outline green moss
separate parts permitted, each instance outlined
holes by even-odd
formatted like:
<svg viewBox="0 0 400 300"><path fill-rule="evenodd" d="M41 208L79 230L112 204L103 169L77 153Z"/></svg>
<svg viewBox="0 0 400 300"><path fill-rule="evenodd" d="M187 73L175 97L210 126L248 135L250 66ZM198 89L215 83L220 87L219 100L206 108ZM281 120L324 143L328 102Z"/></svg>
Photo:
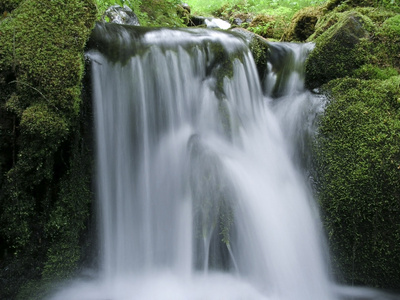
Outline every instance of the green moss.
<svg viewBox="0 0 400 300"><path fill-rule="evenodd" d="M23 0L2 0L0 3L0 13L6 12L10 12L16 8L22 1Z"/></svg>
<svg viewBox="0 0 400 300"><path fill-rule="evenodd" d="M15 267L2 269L0 277L21 276L20 280L15 279L14 284L7 287L8 298L14 298L21 284L29 286L28 282L63 273L65 268L74 269L79 256L76 251L80 246L84 219L87 220L89 195L82 192L90 186L87 179L77 176L73 161L81 161L76 153L81 144L72 142L80 139L81 93L81 85L84 69L83 51L97 15L95 3L91 0L74 1L47 0L43 1L24 1L0 22L0 107L0 115L6 117L0 123L0 140L5 142L1 147L0 213L0 238L6 242L5 255L2 259ZM55 219L61 220L60 215L76 216L79 221L72 222L57 236L50 234ZM59 252L55 264L55 247L75 250ZM78 163L80 167L90 169L86 164ZM69 179L72 173L77 179ZM81 180L69 184L69 180ZM82 213L77 213L77 208L82 209ZM75 239L69 238L68 234L73 235ZM11 274L6 270L15 269ZM87 153L82 148L80 153ZM87 156L83 161L90 161Z"/></svg>
<svg viewBox="0 0 400 300"><path fill-rule="evenodd" d="M182 12L179 6L180 1L172 0L147 0L139 5L140 13L139 18L141 14L143 17L139 19L142 26L157 27L184 27L187 20L187 16L182 14Z"/></svg>
<svg viewBox="0 0 400 300"><path fill-rule="evenodd" d="M398 76L399 74L396 69L395 69L391 67L385 68L383 69L376 66L369 64L365 64L367 65L364 65L360 68L354 71L353 76L354 77L362 79L375 79L384 80L388 79L393 76Z"/></svg>
<svg viewBox="0 0 400 300"><path fill-rule="evenodd" d="M400 190L400 150L398 146L400 141L400 75L384 80L339 79L330 82L324 89L329 96L330 102L321 121L316 141L316 176L319 200L323 211L323 216L334 258L335 265L344 275L343 280L349 283L390 288L397 288L400 275L400 204L399 200Z"/></svg>
<svg viewBox="0 0 400 300"><path fill-rule="evenodd" d="M365 63L368 57L367 54L363 55L363 49L365 49L365 43L368 44L371 33L375 30L375 26L370 19L355 11L351 11L340 14L336 24L331 27L324 33L315 40L316 47L307 59L306 66L306 83L308 87L313 88L321 85L333 79L347 76L352 74L353 70L358 68Z"/></svg>
<svg viewBox="0 0 400 300"><path fill-rule="evenodd" d="M323 6L328 10L335 10L339 12L342 12L356 8L365 7L372 7L382 9L389 9L400 13L400 8L399 4L395 3L395 1L389 0L337 0L330 0Z"/></svg>
<svg viewBox="0 0 400 300"><path fill-rule="evenodd" d="M392 17L396 15L396 12L389 10L380 8L370 7L358 7L354 9L364 15L368 17L373 21L376 26L380 26L383 22Z"/></svg>
<svg viewBox="0 0 400 300"><path fill-rule="evenodd" d="M45 236L50 242L50 246L47 251L47 258L42 275L45 280L50 281L67 278L74 274L79 262L82 260L82 244L81 240L82 232L87 231L91 201L93 197L91 189L92 165L92 161L87 159L90 155L87 148L83 147L79 139L80 134L76 133L67 173L60 180L58 197L57 202L49 204L50 212L47 223L44 228Z"/></svg>
<svg viewBox="0 0 400 300"><path fill-rule="evenodd" d="M308 39L315 31L315 26L320 18L322 17L322 11L321 7L307 7L302 9L293 16L290 26L285 31L284 35L282 40L287 41L300 41L302 42Z"/></svg>
<svg viewBox="0 0 400 300"><path fill-rule="evenodd" d="M379 65L385 67L395 67L400 72L400 55L399 57L400 49L400 15L396 15L388 19L382 24L381 28L377 31L375 39L376 47L372 50L377 60Z"/></svg>
<svg viewBox="0 0 400 300"><path fill-rule="evenodd" d="M349 11L339 12L338 8L331 11L325 11L324 15L320 17L315 27L315 31L307 40L316 43L316 48L307 60L306 73L306 85L311 88L317 87L334 79L349 76L357 77L359 75L365 78L382 78L394 73L393 68L398 71L400 70L400 60L398 54L400 51L399 34L399 15L394 10L372 7L357 7ZM378 72L378 69L389 71L388 75ZM376 66L375 72L370 66ZM371 74L366 74L368 69Z"/></svg>

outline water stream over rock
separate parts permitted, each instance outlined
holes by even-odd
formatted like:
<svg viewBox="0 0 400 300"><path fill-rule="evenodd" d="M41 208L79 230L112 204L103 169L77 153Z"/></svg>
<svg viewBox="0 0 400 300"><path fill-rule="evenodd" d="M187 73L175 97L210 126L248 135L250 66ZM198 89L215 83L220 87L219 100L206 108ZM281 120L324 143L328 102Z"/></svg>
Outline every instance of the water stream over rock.
<svg viewBox="0 0 400 300"><path fill-rule="evenodd" d="M149 30L138 27L105 25L96 27L97 45L87 54L92 62L93 91L97 136L97 182L101 244L100 267L98 278L89 282L80 281L56 294L52 299L112 300L147 299L284 300L321 300L340 299L328 275L329 269L318 212L307 183L308 139L312 137L314 117L323 109L323 100L304 90L302 67L307 54L313 47L309 44L271 44L271 60L266 82L260 83L253 59L245 41L234 34L209 30L157 29Z"/></svg>

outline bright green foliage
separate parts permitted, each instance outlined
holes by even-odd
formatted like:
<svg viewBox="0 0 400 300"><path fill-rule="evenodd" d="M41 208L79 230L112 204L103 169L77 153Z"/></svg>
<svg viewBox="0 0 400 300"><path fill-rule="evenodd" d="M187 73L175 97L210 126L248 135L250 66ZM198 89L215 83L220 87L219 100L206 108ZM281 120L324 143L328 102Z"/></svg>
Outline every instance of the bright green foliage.
<svg viewBox="0 0 400 300"><path fill-rule="evenodd" d="M199 14L211 15L222 7L225 7L225 11L232 8L239 12L244 13L263 14L283 17L289 21L295 13L302 8L309 6L321 4L327 0L301 0L297 1L283 0L211 0L188 0L187 3L191 6L194 13Z"/></svg>
<svg viewBox="0 0 400 300"><path fill-rule="evenodd" d="M324 89L329 96L330 102L323 117L320 122L319 133L316 140L316 161L318 197L322 207L325 226L328 233L335 264L343 273L347 283L362 284L391 288L397 288L400 275L400 199L400 75L383 81L377 80L343 79L331 81Z"/></svg>
<svg viewBox="0 0 400 300"><path fill-rule="evenodd" d="M21 1L19 6L0 21L0 169L0 238L6 243L1 245L1 260L10 263L0 274L2 284L5 278L14 281L0 287L5 298L13 298L19 286L25 284L28 279L37 280L43 277L67 276L75 267L81 256L76 250L81 246L81 239L87 220L91 196L88 192L89 188L90 156L80 141L82 132L80 128L82 109L81 93L84 68L83 50L97 15L96 5L92 0L70 1L53 0L35 1ZM55 259L55 247L63 249ZM65 271L67 264L69 269Z"/></svg>

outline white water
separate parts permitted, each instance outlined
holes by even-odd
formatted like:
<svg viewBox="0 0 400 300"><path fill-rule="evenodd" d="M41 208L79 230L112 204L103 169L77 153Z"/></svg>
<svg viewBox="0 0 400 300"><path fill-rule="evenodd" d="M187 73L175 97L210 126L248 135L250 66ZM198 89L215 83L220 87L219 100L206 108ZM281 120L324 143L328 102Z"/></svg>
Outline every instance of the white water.
<svg viewBox="0 0 400 300"><path fill-rule="evenodd" d="M267 96L263 95L253 60L245 43L232 35L209 31L196 32L164 30L150 31L143 35L140 42L127 41L123 29L120 34L121 44L134 44L139 54L122 63L113 63L97 50L91 52L97 135L98 195L101 238L101 267L98 279L74 284L55 295L52 299L115 300L181 299L250 300L324 300L337 299L329 280L318 213L308 189L304 175L306 144L304 138L310 135L314 115L322 108L322 102L303 89L301 67L290 67L284 79L279 79L272 61L264 90ZM233 76L224 78L222 92L216 77L220 65L212 63L215 55L212 50L214 43L221 43L228 53L243 53L241 60L233 58ZM301 66L311 45L277 45L275 51L290 51L296 66ZM272 100L274 85L279 91L278 100Z"/></svg>

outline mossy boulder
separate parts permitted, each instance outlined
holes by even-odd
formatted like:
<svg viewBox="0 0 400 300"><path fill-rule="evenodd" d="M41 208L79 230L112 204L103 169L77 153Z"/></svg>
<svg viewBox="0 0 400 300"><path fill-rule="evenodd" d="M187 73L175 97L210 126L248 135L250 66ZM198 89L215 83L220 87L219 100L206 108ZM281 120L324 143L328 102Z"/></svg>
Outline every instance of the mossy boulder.
<svg viewBox="0 0 400 300"><path fill-rule="evenodd" d="M368 45L372 34L376 28L372 21L367 17L355 11L348 11L340 15L337 23L331 27L324 33L315 39L316 46L314 50L308 58L306 65L306 83L309 88L315 88L334 79L351 75L354 70L366 63L367 56L363 55L366 43Z"/></svg>
<svg viewBox="0 0 400 300"><path fill-rule="evenodd" d="M282 38L283 41L298 41L302 42L307 40L315 31L315 26L320 18L322 17L323 13L321 7L307 7L301 10L294 15L290 24L288 28L285 32Z"/></svg>
<svg viewBox="0 0 400 300"><path fill-rule="evenodd" d="M33 1L3 1L4 6L14 3L13 10L0 23L0 146L0 241L0 289L4 299L16 298L21 286L32 286L31 282L43 279L65 278L76 268L80 259L84 233L87 228L91 197L90 186L91 155L90 144L82 140L88 125L82 116L86 104L82 102L82 80L84 73L84 48L97 16L96 6L93 0L71 1L51 0ZM25 293L34 299L35 293L25 289ZM29 299L21 294L18 299ZM35 282L35 287L41 286Z"/></svg>
<svg viewBox="0 0 400 300"><path fill-rule="evenodd" d="M324 222L333 254L333 264L338 278L344 283L397 289L400 276L399 256L400 230L399 210L400 180L399 120L400 98L399 55L400 51L399 30L400 19L396 5L388 6L385 1L331 0L322 6L314 32L307 40L315 43L315 48L306 61L306 85L311 89L316 88L328 98L326 111L320 118L319 132L315 140L315 169L316 195L320 202Z"/></svg>
<svg viewBox="0 0 400 300"><path fill-rule="evenodd" d="M333 80L323 87L325 94L328 95L329 103L323 117L320 120L319 132L315 141L317 195L322 207L324 223L329 236L330 246L333 252L334 264L345 283L397 289L399 287L400 269L400 197L400 76L396 75L385 80L364 80L353 78L348 78Z"/></svg>
<svg viewBox="0 0 400 300"><path fill-rule="evenodd" d="M306 83L309 88L314 88L328 82L333 79L348 76L353 76L357 77L360 72L359 68L366 70L365 65L373 65L381 69L386 69L390 68L400 71L400 62L398 53L400 52L400 43L399 39L400 31L400 17L394 11L369 7L362 7L343 12L329 12L319 18L315 28L315 32L306 40L316 42L316 47L307 60L306 73Z"/></svg>

